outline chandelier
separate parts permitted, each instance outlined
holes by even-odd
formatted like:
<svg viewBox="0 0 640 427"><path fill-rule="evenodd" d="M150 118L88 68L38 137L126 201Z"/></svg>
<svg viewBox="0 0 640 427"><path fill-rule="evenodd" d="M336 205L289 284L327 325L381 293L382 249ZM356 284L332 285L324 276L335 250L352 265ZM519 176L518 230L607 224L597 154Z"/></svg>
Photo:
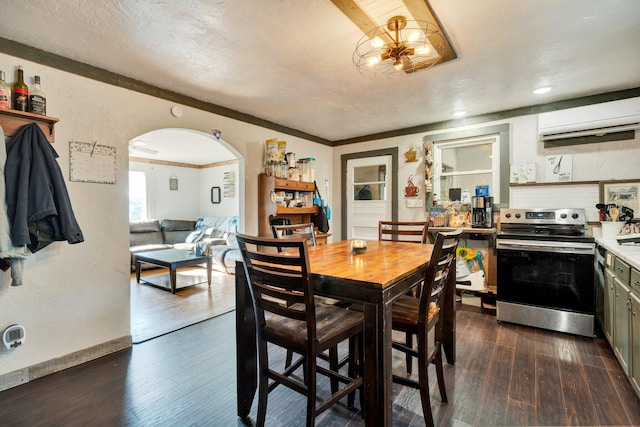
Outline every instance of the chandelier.
<svg viewBox="0 0 640 427"><path fill-rule="evenodd" d="M380 26L366 33L359 41L353 55L353 62L361 73L384 77L408 76L417 71L426 69L439 62L443 55L445 47L445 41L443 36L434 24L424 21L407 21L404 16L394 16L389 19L386 26Z"/></svg>

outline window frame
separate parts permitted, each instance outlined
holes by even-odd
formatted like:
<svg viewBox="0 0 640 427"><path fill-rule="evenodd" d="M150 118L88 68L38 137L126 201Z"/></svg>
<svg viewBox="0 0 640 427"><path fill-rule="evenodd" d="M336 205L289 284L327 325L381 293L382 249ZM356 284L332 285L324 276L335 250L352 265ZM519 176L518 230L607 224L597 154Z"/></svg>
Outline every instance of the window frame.
<svg viewBox="0 0 640 427"><path fill-rule="evenodd" d="M490 189L499 188L500 184L500 134L494 134L477 137L473 137L448 141L450 140L441 141L433 144L434 165L433 188L433 194L438 194L441 199L443 191L440 186L442 177L459 177L473 175L491 174L491 180ZM448 172L443 172L443 150L491 144L491 168ZM500 192L497 192L494 196L495 203L500 203ZM472 194L473 189L469 188Z"/></svg>
<svg viewBox="0 0 640 427"><path fill-rule="evenodd" d="M509 158L510 136L510 123L506 124L487 126L450 132L430 134L423 137L423 142L431 142L435 144L440 142L485 137L495 134L499 135L500 154L499 155L499 169L500 173L499 184L499 189L492 189L493 195L499 194L500 198L500 202L493 205L497 209L509 207ZM433 196L433 191L427 195L425 206L427 211L432 204ZM435 173L432 179L436 180Z"/></svg>

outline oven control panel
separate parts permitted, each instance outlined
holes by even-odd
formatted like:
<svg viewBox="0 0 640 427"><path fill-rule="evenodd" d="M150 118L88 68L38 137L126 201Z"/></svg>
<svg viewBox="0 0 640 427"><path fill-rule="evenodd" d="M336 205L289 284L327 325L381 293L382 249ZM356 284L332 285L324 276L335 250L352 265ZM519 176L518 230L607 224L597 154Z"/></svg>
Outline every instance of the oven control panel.
<svg viewBox="0 0 640 427"><path fill-rule="evenodd" d="M586 217L585 210L580 208L544 209L536 208L538 209L500 209L500 220L501 224L521 224L544 225L582 225L586 224Z"/></svg>

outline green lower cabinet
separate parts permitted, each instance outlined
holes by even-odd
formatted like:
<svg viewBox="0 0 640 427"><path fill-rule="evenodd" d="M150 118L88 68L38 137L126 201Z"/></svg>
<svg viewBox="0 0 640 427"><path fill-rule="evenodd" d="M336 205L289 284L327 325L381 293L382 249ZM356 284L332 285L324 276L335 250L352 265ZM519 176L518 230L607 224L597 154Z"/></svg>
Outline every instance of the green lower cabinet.
<svg viewBox="0 0 640 427"><path fill-rule="evenodd" d="M633 292L630 293L631 308L631 331L630 329L631 336L631 375L630 379L633 387L638 395L640 396L640 296Z"/></svg>

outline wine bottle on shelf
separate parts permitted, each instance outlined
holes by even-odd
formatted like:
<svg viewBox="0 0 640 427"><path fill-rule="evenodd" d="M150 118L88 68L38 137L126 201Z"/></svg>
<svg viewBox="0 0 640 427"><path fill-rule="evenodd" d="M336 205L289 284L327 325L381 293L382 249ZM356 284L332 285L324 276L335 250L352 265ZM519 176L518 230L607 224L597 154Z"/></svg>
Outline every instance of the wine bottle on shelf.
<svg viewBox="0 0 640 427"><path fill-rule="evenodd" d="M46 96L41 87L40 80L40 76L36 75L34 78L34 83L32 89L29 93L28 98L29 112L42 115L46 115Z"/></svg>
<svg viewBox="0 0 640 427"><path fill-rule="evenodd" d="M12 109L11 98L11 87L6 83L5 78L5 72L0 70L0 108L7 109Z"/></svg>
<svg viewBox="0 0 640 427"><path fill-rule="evenodd" d="M13 103L13 109L26 112L28 111L28 93L29 95L28 86L24 82L24 76L22 66L18 66L17 71L18 76L16 81L13 85L12 93Z"/></svg>

